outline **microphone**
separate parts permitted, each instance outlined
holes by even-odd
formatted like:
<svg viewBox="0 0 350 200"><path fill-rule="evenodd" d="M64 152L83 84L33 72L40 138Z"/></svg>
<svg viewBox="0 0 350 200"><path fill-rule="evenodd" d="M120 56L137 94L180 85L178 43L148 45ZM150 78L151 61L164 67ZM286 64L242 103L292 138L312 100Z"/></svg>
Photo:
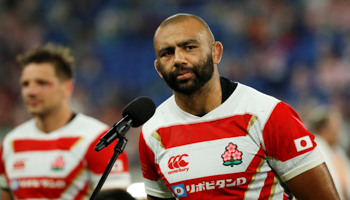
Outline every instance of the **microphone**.
<svg viewBox="0 0 350 200"><path fill-rule="evenodd" d="M113 125L110 129L100 140L95 147L95 151L99 151L106 147L116 139L119 138L123 138L128 130L132 127L139 127L147 121L154 115L156 108L155 104L150 98L146 97L139 97L131 102L123 109L122 113L123 119Z"/></svg>

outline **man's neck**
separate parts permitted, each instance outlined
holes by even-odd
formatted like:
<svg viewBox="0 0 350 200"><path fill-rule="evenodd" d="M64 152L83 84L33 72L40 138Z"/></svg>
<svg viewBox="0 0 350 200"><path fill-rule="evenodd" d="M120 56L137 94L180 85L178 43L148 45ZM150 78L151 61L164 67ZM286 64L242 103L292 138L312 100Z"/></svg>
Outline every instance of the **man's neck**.
<svg viewBox="0 0 350 200"><path fill-rule="evenodd" d="M43 132L48 133L52 132L59 129L67 124L71 119L73 115L73 113L72 111L69 107L64 109L59 109L48 114L39 116L35 116L37 128Z"/></svg>
<svg viewBox="0 0 350 200"><path fill-rule="evenodd" d="M215 76L215 73L213 77L206 85L205 85L199 90L193 94L191 95L187 95L181 94L174 92L176 102L179 107L186 112L187 112L193 115L199 115L197 116L203 115L213 110L219 106L221 105L222 97L222 93L219 76Z"/></svg>

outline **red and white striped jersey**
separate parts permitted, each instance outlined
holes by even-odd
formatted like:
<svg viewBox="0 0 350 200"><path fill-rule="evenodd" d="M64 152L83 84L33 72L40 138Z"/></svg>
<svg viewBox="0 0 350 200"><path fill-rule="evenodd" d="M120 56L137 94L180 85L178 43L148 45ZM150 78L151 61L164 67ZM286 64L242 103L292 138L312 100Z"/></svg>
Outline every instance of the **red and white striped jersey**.
<svg viewBox="0 0 350 200"><path fill-rule="evenodd" d="M102 136L108 131L108 126L97 120L82 114L77 114L76 117L65 126L48 134L37 129L34 119L28 121L17 127L12 131L6 135L2 142L0 159L0 187L9 189L13 194L16 199L65 199L69 200L82 199L89 199L108 163L113 154L114 143L99 152L94 151L94 147ZM127 156L124 152L119 156L104 185L104 188L115 188L119 187L126 188L131 182Z"/></svg>
<svg viewBox="0 0 350 200"><path fill-rule="evenodd" d="M235 90L228 99L215 109L201 117L195 116L185 112L178 107L173 96L160 105L157 109L155 115L142 127L139 144L141 166L144 178L146 193L159 198L170 198L174 196L180 199L264 199L280 200L287 198L282 186L276 175L277 174L282 181L286 181L324 162L321 154L317 148L313 137L303 125L296 112L288 105L274 98L259 92L245 85L239 84Z"/></svg>

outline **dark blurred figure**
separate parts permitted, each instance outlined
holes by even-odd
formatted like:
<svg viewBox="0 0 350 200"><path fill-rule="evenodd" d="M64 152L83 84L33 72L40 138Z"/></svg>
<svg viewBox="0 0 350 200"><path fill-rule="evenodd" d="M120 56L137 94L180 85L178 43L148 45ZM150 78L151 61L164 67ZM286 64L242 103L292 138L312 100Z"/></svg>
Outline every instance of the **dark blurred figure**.
<svg viewBox="0 0 350 200"><path fill-rule="evenodd" d="M341 138L340 135L340 130L342 126L343 120L342 115L337 108L329 105L323 105L315 108L311 111L308 117L310 131L315 134L315 140L319 147L324 157L327 167L328 167L335 184L336 188L342 199L346 200L350 199L350 164L345 152L343 148L339 144Z"/></svg>
<svg viewBox="0 0 350 200"><path fill-rule="evenodd" d="M124 190L120 189L114 189L112 190L108 190L102 191L96 196L95 200L136 200L131 194Z"/></svg>

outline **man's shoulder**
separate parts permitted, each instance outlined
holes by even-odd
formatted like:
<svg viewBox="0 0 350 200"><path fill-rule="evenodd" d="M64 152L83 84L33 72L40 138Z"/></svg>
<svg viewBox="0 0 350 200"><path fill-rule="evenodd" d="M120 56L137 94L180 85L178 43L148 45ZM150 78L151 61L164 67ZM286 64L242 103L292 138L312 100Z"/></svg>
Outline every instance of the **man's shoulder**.
<svg viewBox="0 0 350 200"><path fill-rule="evenodd" d="M231 95L227 101L229 103L223 102L227 105L224 106L232 106L237 107L245 111L249 112L253 112L261 110L270 110L274 108L281 100L278 99L272 96L259 91L249 86L239 83L238 83L237 87L233 94Z"/></svg>
<svg viewBox="0 0 350 200"><path fill-rule="evenodd" d="M77 113L76 119L75 119L72 121L74 125L75 124L81 126L86 126L87 128L96 127L104 127L104 128L108 127L108 125L97 119L93 117L85 115L86 114L79 113L78 115Z"/></svg>
<svg viewBox="0 0 350 200"><path fill-rule="evenodd" d="M20 134L24 134L24 132L28 132L30 133L34 131L36 131L35 120L33 119L29 119L31 120L26 121L12 129L11 131L6 134L6 138L7 137Z"/></svg>
<svg viewBox="0 0 350 200"><path fill-rule="evenodd" d="M91 135L101 134L103 132L109 129L109 126L95 118L79 113L70 123L65 126L66 127L60 131L75 133L73 134L82 134L86 136Z"/></svg>
<svg viewBox="0 0 350 200"><path fill-rule="evenodd" d="M237 93L239 93L239 95L243 97L251 99L247 102L262 101L272 101L279 102L280 100L270 95L257 90L257 89L251 87L247 85L240 83L237 82L238 86L236 87L238 88Z"/></svg>
<svg viewBox="0 0 350 200"><path fill-rule="evenodd" d="M9 132L5 135L2 141L2 146L3 144L6 149L5 145L11 145L12 143L11 141L25 137L26 137L33 134L37 131L35 124L35 120L33 119L31 119L19 125L14 128Z"/></svg>
<svg viewBox="0 0 350 200"><path fill-rule="evenodd" d="M159 127L163 126L167 126L169 122L174 121L173 119L176 118L176 103L174 97L175 96L171 96L157 107L155 112L153 116L143 125L142 129L144 134L148 132L152 132L158 128Z"/></svg>

